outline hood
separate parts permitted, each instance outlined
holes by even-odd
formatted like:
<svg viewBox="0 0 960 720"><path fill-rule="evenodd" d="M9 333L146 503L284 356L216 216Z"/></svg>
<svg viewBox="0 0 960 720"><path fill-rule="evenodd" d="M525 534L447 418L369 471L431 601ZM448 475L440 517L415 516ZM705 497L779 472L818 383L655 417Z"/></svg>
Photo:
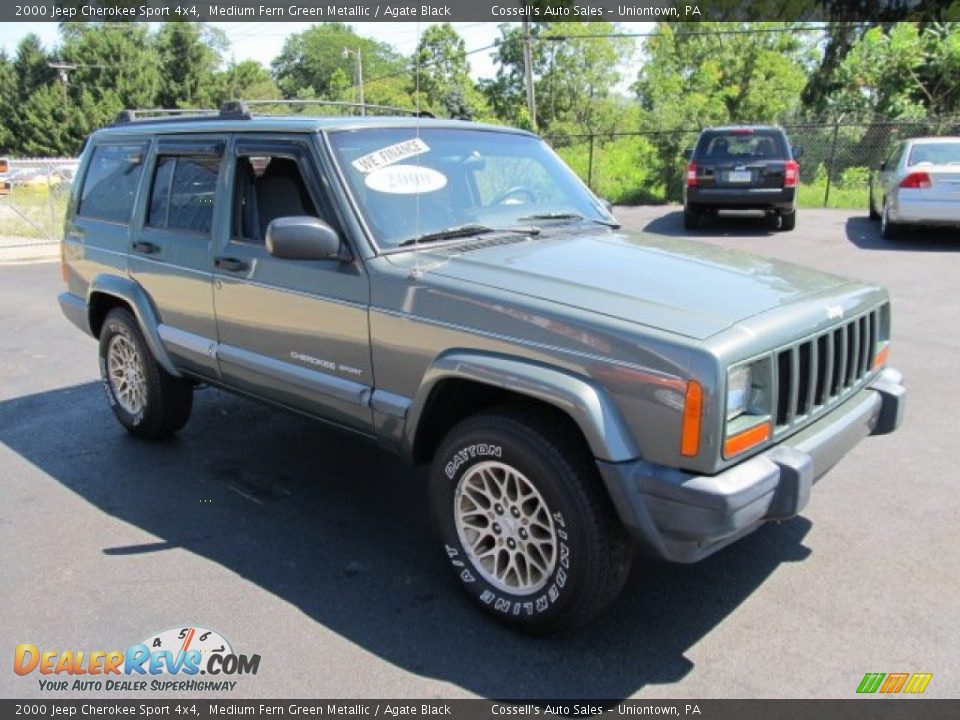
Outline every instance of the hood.
<svg viewBox="0 0 960 720"><path fill-rule="evenodd" d="M577 234L566 232L527 239L480 238L474 242L388 256L393 263L418 267L421 272L531 297L699 339L715 334L746 318L852 282L846 279L803 267L689 240L601 229Z"/></svg>

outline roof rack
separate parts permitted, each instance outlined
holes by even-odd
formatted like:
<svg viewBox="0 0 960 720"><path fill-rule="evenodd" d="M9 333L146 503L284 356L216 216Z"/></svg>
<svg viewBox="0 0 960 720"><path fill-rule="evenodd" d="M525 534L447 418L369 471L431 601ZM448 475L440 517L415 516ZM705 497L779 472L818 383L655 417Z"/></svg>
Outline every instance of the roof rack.
<svg viewBox="0 0 960 720"><path fill-rule="evenodd" d="M382 111L419 117L431 118L435 117L431 112L418 109L376 104L316 99L283 99L279 100L234 100L225 102L221 107L221 114L229 113L233 115L243 114L247 116L251 115L250 108L277 105L284 105L297 107L314 106L334 107L344 109L359 109L362 114L369 110Z"/></svg>
<svg viewBox="0 0 960 720"><path fill-rule="evenodd" d="M156 123L198 121L214 119L227 120L250 120L254 116L250 108L275 105L304 106L325 106L341 108L358 109L365 114L368 110L385 111L397 114L407 114L417 117L434 118L433 114L427 111L383 105L324 100L231 100L223 103L220 109L130 109L122 110L116 117L113 124L118 125L141 121Z"/></svg>

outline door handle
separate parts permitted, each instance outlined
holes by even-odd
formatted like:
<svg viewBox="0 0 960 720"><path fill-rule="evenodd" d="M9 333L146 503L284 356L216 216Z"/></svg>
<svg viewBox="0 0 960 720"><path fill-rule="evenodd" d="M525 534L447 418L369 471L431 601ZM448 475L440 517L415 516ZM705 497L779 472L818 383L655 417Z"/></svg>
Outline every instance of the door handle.
<svg viewBox="0 0 960 720"><path fill-rule="evenodd" d="M244 271L249 268L249 264L242 260L230 257L217 257L214 261L217 268L229 271L236 272Z"/></svg>
<svg viewBox="0 0 960 720"><path fill-rule="evenodd" d="M153 254L159 252L160 247L153 243L142 241L133 242L133 249L137 252L145 254Z"/></svg>

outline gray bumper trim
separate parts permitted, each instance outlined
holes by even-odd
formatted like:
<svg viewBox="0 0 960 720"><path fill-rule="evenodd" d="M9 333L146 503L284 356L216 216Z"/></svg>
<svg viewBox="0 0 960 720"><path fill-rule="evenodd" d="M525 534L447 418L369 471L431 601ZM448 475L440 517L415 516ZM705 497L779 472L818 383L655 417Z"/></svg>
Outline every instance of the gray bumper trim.
<svg viewBox="0 0 960 720"><path fill-rule="evenodd" d="M63 292L58 297L58 301L62 312L74 325L89 335L92 335L89 324L89 317L88 308L85 299L68 292Z"/></svg>
<svg viewBox="0 0 960 720"><path fill-rule="evenodd" d="M759 527L763 522L789 518L799 513L808 502L812 485L867 435L893 432L902 420L905 392L899 372L889 369L881 373L872 384L815 423L773 447L718 474L710 476L696 475L638 460L626 463L597 462L600 472L622 520L639 544L649 553L673 561L694 563Z"/></svg>

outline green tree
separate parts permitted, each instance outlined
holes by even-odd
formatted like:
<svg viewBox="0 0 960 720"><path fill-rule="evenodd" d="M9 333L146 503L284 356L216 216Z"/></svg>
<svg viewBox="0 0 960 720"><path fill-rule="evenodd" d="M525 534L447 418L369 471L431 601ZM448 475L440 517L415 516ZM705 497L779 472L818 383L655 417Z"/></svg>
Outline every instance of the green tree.
<svg viewBox="0 0 960 720"><path fill-rule="evenodd" d="M203 23L185 22L166 22L156 34L154 42L159 57L162 80L158 100L162 107L171 108L209 107L215 104L218 94L218 71L222 62L222 55L228 44L225 34L219 29Z"/></svg>
<svg viewBox="0 0 960 720"><path fill-rule="evenodd" d="M73 105L82 104L85 96L90 103L84 135L111 120L119 110L126 108L149 108L155 106L161 82L157 53L152 45L148 27L145 23L132 23L121 26L109 23L72 22L61 25L61 44L58 57L63 61L77 66L68 73L69 89L66 101Z"/></svg>
<svg viewBox="0 0 960 720"><path fill-rule="evenodd" d="M873 114L894 118L922 118L929 115L938 116L960 112L960 23L934 23L919 25L912 23L898 23L887 29L876 27L868 30L847 55L837 70L835 80L840 89L833 98L834 107L839 111Z"/></svg>
<svg viewBox="0 0 960 720"><path fill-rule="evenodd" d="M37 35L30 33L22 39L18 45L13 65L17 83L18 95L21 101L25 100L36 90L51 82L56 76L55 71L48 66L49 56Z"/></svg>
<svg viewBox="0 0 960 720"><path fill-rule="evenodd" d="M470 119L479 113L485 114L484 99L470 78L465 43L449 23L430 26L420 38L411 70L411 84L414 90L419 86L422 107L453 117Z"/></svg>
<svg viewBox="0 0 960 720"><path fill-rule="evenodd" d="M525 128L532 128L532 121L528 114L524 78L523 51L523 35L522 28L515 24L501 24L499 27L500 35L495 41L495 48L492 56L497 68L495 78L481 80L480 89L497 118L510 125ZM539 36L547 27L546 23L530 22L532 73L535 78L542 76L546 63L546 44L539 42Z"/></svg>
<svg viewBox="0 0 960 720"><path fill-rule="evenodd" d="M252 60L247 60L239 63L233 63L218 76L219 89L218 93L217 104L233 99L264 100L277 99L281 97L280 89L272 79L268 70L259 63Z"/></svg>
<svg viewBox="0 0 960 720"><path fill-rule="evenodd" d="M11 152L15 140L13 120L18 100L17 80L13 64L5 50L0 49L0 119L0 154L7 154Z"/></svg>
<svg viewBox="0 0 960 720"><path fill-rule="evenodd" d="M553 134L562 131L581 133L608 132L623 125L623 118L616 110L620 104L616 97L615 89L621 78L619 68L629 61L634 51L632 40L618 37L594 37L600 35L616 35L617 27L609 22L565 22L551 24L540 35L540 42L545 45L543 62L540 75L535 82L538 122Z"/></svg>
<svg viewBox="0 0 960 720"><path fill-rule="evenodd" d="M782 32L791 28L790 24L766 23L741 24L697 22L678 26L668 23L659 23L655 34L645 45L646 60L638 75L634 89L642 105L660 127L695 126L735 121L752 122L770 122L789 116L799 108L799 93L805 85L809 66L814 59L813 50L801 33ZM729 31L738 29L753 31L741 34L708 34L712 31ZM755 32L766 27L774 32Z"/></svg>
<svg viewBox="0 0 960 720"><path fill-rule="evenodd" d="M356 58L352 53L345 58L343 50L360 51L362 55L366 100L374 103L374 98L393 97L398 84L402 89L407 61L388 44L358 36L350 26L340 23L322 23L287 38L280 53L272 62L274 78L286 98L302 97L305 89L316 98L340 99L344 89L332 84L336 71L341 70L354 83ZM401 95L407 98L404 102L410 102L407 93L401 89Z"/></svg>

